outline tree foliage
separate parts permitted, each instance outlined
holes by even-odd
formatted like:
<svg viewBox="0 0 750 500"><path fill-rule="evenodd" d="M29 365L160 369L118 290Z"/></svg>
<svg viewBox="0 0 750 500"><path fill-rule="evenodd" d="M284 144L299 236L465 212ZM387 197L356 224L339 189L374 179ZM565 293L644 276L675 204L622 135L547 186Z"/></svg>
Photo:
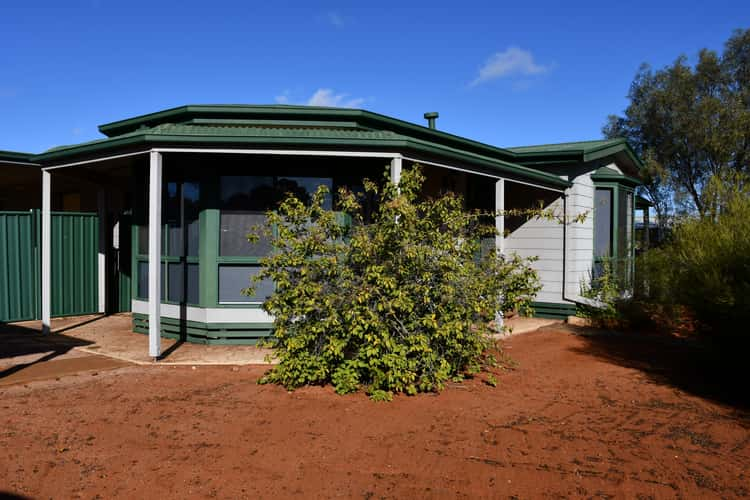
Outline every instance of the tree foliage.
<svg viewBox="0 0 750 500"><path fill-rule="evenodd" d="M717 174L708 183L705 190L714 202L706 207L706 216L701 218L686 217L679 220L669 240L660 248L647 251L638 264L639 286L636 293L641 297L658 304L685 306L690 309L713 336L722 339L743 340L747 342L747 325L750 320L750 176L735 172Z"/></svg>
<svg viewBox="0 0 750 500"><path fill-rule="evenodd" d="M622 117L610 116L603 132L607 137L625 136L645 161L643 176L646 182L645 192L654 204L660 220L665 221L674 208L705 215L713 202L706 188L710 179L725 171L750 172L750 30L735 32L727 42L721 55L707 49L700 50L696 64L692 67L685 56L680 56L671 66L655 71L646 64L640 68L631 86L629 94L630 103Z"/></svg>
<svg viewBox="0 0 750 500"><path fill-rule="evenodd" d="M261 261L262 269L257 279L272 279L277 289L262 307L275 318L272 344L276 347L277 365L268 372L262 381L277 383L291 389L305 385L332 383L339 394L365 388L373 398L388 399L396 392L413 393L440 390L447 380L469 373L477 373L493 359L486 357L491 343L489 323L497 312L526 308L540 287L530 261L516 256L504 257L480 242L495 238L495 226L483 224L488 214L466 213L458 196L449 194L436 199L420 199L423 175L418 168L404 171L398 187L366 181L364 191L380 200L366 225L360 201L354 194L343 189L338 192L339 213L322 208L327 189L321 186L308 205L290 195L268 219L276 229L273 252Z"/></svg>

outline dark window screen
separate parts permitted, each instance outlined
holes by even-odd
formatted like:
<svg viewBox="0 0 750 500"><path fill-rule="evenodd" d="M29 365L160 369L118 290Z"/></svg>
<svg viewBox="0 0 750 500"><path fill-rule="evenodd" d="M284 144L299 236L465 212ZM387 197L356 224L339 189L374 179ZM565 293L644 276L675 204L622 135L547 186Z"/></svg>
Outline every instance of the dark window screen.
<svg viewBox="0 0 750 500"><path fill-rule="evenodd" d="M240 302L246 303L251 302L262 302L272 294L274 290L274 283L270 280L264 280L259 283L254 283L250 281L250 277L256 275L260 272L260 268L256 266L223 265L219 267L219 302L225 303ZM252 296L243 295L241 291L251 286L252 284L255 288L255 294Z"/></svg>
<svg viewBox="0 0 750 500"><path fill-rule="evenodd" d="M596 189L594 200L594 256L598 258L611 256L612 226L612 191L609 189Z"/></svg>

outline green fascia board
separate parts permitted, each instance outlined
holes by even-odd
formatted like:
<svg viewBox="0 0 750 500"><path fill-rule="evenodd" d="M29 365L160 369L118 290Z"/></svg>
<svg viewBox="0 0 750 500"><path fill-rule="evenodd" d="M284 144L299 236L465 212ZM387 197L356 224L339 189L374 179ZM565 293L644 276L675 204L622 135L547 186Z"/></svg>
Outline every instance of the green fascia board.
<svg viewBox="0 0 750 500"><path fill-rule="evenodd" d="M622 174L606 167L602 167L592 173L591 178L594 182L613 182L627 185L633 187L642 185L642 181L640 179L629 176L625 174Z"/></svg>
<svg viewBox="0 0 750 500"><path fill-rule="evenodd" d="M30 165L34 165L32 159L35 155L31 153L18 152L14 151L0 150L0 162L27 163Z"/></svg>
<svg viewBox="0 0 750 500"><path fill-rule="evenodd" d="M630 146L626 139L621 138L606 140L583 141L570 143L549 144L534 146L526 146L507 148L516 155L516 161L523 164L542 165L546 163L554 164L567 163L578 161L587 162L620 155L632 163L636 170L643 167L643 163Z"/></svg>
<svg viewBox="0 0 750 500"><path fill-rule="evenodd" d="M176 145L185 146L216 146L220 145L241 146L255 145L270 146L335 147L356 147L390 149L400 152L413 151L457 160L471 164L488 168L498 173L510 174L537 181L546 185L562 188L570 187L569 182L555 175L474 153L460 150L439 144L390 133L373 132L368 138L367 132L356 132L357 136L347 137L342 135L337 137L263 136L180 135L154 134L149 129L122 136L94 141L82 144L57 148L36 156L35 160L47 163L75 156L101 153L127 147Z"/></svg>

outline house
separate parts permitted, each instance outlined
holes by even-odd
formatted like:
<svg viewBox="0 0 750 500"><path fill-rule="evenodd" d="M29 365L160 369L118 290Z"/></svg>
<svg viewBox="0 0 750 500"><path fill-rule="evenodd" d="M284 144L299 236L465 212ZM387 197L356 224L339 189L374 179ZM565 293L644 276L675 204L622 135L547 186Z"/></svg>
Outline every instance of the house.
<svg viewBox="0 0 750 500"><path fill-rule="evenodd" d="M500 148L435 129L436 114L426 114L430 126L422 126L364 110L284 105L188 105L101 125L103 139L51 149L40 154L3 153L0 157L0 178L28 196L0 198L0 249L12 247L1 214L29 212L28 251L41 257L29 261L34 289L19 301L6 294L6 303L32 300L31 312L40 315L46 329L52 314L132 311L134 331L150 334L150 355L160 355L160 333L207 343L249 343L269 334L273 319L260 308L265 296L273 290L273 283L262 283L251 297L240 294L269 247L267 240L249 244L245 237L249 228L264 221L264 212L272 207L289 190L304 196L323 183L334 192L338 186L360 189L364 178L381 179L385 168L397 183L402 169L416 162L424 168L426 196L450 190L462 194L468 209L502 210L543 206L566 218L565 222L497 216L500 235L494 243L503 251L539 257L535 264L543 286L534 305L536 315L559 318L575 313L582 285L600 269L603 259L612 259L624 280L632 277L634 224L634 189L638 184L639 159L623 139ZM14 267L6 252L0 255L0 270ZM582 223L571 221L581 213L588 215ZM6 272L6 291L14 290Z"/></svg>

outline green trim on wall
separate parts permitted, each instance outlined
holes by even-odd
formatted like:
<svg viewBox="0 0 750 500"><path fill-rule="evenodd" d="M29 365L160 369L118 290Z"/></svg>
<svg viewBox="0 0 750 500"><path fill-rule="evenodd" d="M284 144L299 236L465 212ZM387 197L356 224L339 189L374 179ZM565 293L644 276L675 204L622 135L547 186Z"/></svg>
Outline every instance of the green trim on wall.
<svg viewBox="0 0 750 500"><path fill-rule="evenodd" d="M577 308L575 304L571 303L560 303L538 302L532 302L533 317L547 318L552 319L564 319L570 316L576 315Z"/></svg>
<svg viewBox="0 0 750 500"><path fill-rule="evenodd" d="M630 182L624 183L625 176L619 176L616 182L610 181L602 181L602 176L597 176L598 180L594 180L594 185L595 189L610 189L612 192L612 211L611 216L612 220L611 251L612 255L609 257L616 263L627 259L630 270L630 279L633 279L635 271L635 190ZM624 256L620 255L619 241L620 225L620 200L621 196L627 196L628 194L632 195L633 202L631 206L631 223L630 248L626 250L628 254ZM597 259L592 254L592 261L597 263Z"/></svg>
<svg viewBox="0 0 750 500"><path fill-rule="evenodd" d="M591 178L595 183L600 182L606 183L607 182L617 183L619 185L625 186L630 189L642 184L642 182L638 179L618 172L607 167L601 167L591 174Z"/></svg>
<svg viewBox="0 0 750 500"><path fill-rule="evenodd" d="M200 296L200 303L201 307L216 307L218 304L218 265L220 213L219 209L213 208L206 208L201 210L200 219L200 232L201 236L200 245L200 281L201 285Z"/></svg>
<svg viewBox="0 0 750 500"><path fill-rule="evenodd" d="M211 344L255 345L260 341L270 337L273 325L268 323L206 323L191 321L184 321L175 318L161 317L161 336L165 338L182 339L192 343ZM148 334L148 315L139 313L133 313L133 331L143 334Z"/></svg>

